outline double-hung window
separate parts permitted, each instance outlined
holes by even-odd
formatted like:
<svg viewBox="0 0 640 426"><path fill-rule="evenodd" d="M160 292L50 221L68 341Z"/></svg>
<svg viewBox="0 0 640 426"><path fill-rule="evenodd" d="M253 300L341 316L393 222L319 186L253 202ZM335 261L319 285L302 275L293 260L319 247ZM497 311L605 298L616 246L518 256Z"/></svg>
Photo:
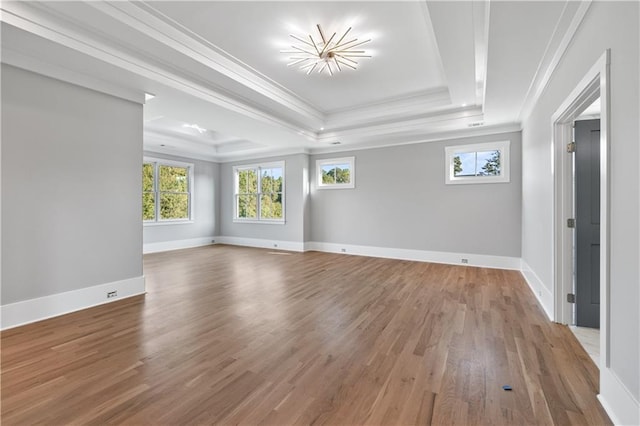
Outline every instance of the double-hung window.
<svg viewBox="0 0 640 426"><path fill-rule="evenodd" d="M193 203L192 199L193 183L193 164L144 157L142 178L143 184L142 216L145 224L165 223L188 222L192 220L192 211Z"/></svg>
<svg viewBox="0 0 640 426"><path fill-rule="evenodd" d="M237 166L233 167L234 177L234 221L241 222L284 223L285 202L284 181L285 167L284 162Z"/></svg>

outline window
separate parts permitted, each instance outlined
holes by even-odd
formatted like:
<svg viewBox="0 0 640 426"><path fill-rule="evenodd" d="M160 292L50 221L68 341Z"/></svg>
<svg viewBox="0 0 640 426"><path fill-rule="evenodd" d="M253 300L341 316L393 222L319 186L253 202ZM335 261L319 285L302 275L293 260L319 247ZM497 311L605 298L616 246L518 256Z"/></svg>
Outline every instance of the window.
<svg viewBox="0 0 640 426"><path fill-rule="evenodd" d="M142 212L144 224L187 222L192 219L193 164L176 162L167 160L145 158L142 171L143 187Z"/></svg>
<svg viewBox="0 0 640 426"><path fill-rule="evenodd" d="M346 157L344 158L317 160L316 165L318 188L322 189L331 188L355 188L355 157Z"/></svg>
<svg viewBox="0 0 640 426"><path fill-rule="evenodd" d="M233 167L235 179L234 188L235 205L234 220L240 222L284 223L284 162L278 162L260 165L238 166Z"/></svg>
<svg viewBox="0 0 640 426"><path fill-rule="evenodd" d="M446 184L494 183L505 182L510 182L509 169L509 151L510 141L495 142L460 146L451 146L445 148L446 171Z"/></svg>

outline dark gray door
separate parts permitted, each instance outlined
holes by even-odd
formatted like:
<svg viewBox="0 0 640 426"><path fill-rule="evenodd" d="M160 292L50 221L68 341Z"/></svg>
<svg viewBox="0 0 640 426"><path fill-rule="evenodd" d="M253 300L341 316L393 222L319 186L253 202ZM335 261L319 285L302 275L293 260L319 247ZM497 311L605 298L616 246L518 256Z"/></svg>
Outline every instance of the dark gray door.
<svg viewBox="0 0 640 426"><path fill-rule="evenodd" d="M575 122L575 139L576 143L575 166L576 210L576 325L586 327L599 328L600 318L600 163L600 120L587 120Z"/></svg>

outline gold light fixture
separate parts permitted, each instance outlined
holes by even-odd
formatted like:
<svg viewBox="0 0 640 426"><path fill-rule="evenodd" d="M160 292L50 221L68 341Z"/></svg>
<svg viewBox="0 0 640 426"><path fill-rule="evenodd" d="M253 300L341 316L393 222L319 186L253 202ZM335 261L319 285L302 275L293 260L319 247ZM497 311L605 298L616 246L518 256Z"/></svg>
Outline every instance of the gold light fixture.
<svg viewBox="0 0 640 426"><path fill-rule="evenodd" d="M291 54L290 58L292 61L286 66L296 66L310 74L314 71L321 73L326 70L329 75L333 74L340 71L345 67L356 70L358 63L354 58L371 58L364 50L353 49L371 41L371 38L360 42L357 37L345 42L348 35L352 28L350 26L336 42L336 32L327 39L320 25L316 25L319 35L319 39L314 39L310 33L308 36L308 40L294 35L289 35L299 43L290 47L294 50L285 50L280 53Z"/></svg>

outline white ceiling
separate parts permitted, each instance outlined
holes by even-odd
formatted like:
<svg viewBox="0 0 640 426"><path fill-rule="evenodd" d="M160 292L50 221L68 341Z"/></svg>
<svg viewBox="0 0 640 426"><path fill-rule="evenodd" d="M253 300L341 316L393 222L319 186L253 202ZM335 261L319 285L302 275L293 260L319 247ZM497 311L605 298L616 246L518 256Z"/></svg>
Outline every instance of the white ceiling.
<svg viewBox="0 0 640 426"><path fill-rule="evenodd" d="M2 7L2 62L134 100L146 92L157 95L145 105L144 145L148 150L220 161L295 152L323 152L516 130L542 90L589 6L589 2L464 1L454 2L396 1L182 2L3 2ZM288 55L279 53L293 42L289 35L316 36L316 23L329 35L352 27L351 36L372 40L363 47L372 58L359 58L358 70L346 69L334 75L314 73L310 75L294 67L287 67ZM206 132L184 126L196 124Z"/></svg>

